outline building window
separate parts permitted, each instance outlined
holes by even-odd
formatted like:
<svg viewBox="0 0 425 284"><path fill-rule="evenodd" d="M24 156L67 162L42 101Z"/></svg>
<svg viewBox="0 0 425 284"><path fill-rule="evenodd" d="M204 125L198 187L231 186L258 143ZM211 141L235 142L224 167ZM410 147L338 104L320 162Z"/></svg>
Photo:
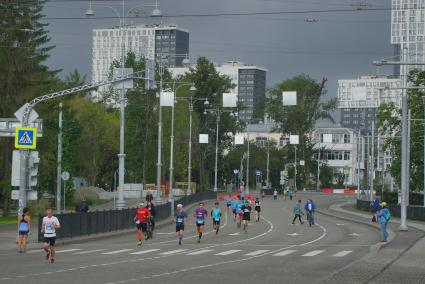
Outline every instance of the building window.
<svg viewBox="0 0 425 284"><path fill-rule="evenodd" d="M344 134L344 142L345 144L349 144L350 142L350 135L348 134Z"/></svg>
<svg viewBox="0 0 425 284"><path fill-rule="evenodd" d="M289 144L289 138L287 137L280 137L279 145L282 147L283 147Z"/></svg>
<svg viewBox="0 0 425 284"><path fill-rule="evenodd" d="M267 137L257 137L256 140L256 145L259 147L265 147L267 144Z"/></svg>
<svg viewBox="0 0 425 284"><path fill-rule="evenodd" d="M345 161L350 160L350 152L346 151L344 153L344 160L347 160Z"/></svg>

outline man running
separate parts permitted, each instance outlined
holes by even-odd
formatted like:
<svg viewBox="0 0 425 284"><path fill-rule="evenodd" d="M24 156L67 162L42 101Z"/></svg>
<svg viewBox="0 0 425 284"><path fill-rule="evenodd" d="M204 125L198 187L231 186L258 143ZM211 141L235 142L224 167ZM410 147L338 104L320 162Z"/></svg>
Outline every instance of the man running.
<svg viewBox="0 0 425 284"><path fill-rule="evenodd" d="M195 209L194 216L196 219L196 220L197 231L199 235L198 237L198 241L196 242L200 243L203 234L205 223L205 219L208 215L208 211L204 208L204 203L202 202L200 202L198 208Z"/></svg>
<svg viewBox="0 0 425 284"><path fill-rule="evenodd" d="M56 238L56 230L60 228L60 224L58 219L54 216L53 215L53 211L50 207L46 211L46 216L42 218L41 233L42 233L44 237L43 244L43 249L45 250L46 254L45 258L52 263L54 263L55 251L55 247L54 249Z"/></svg>
<svg viewBox="0 0 425 284"><path fill-rule="evenodd" d="M137 226L137 233L138 245L141 246L142 244L142 238L144 234L145 236L147 241L148 237L147 232L147 225L149 221L150 217L150 213L149 209L144 206L144 202L140 202L136 211L136 215L134 218L134 220Z"/></svg>
<svg viewBox="0 0 425 284"><path fill-rule="evenodd" d="M222 215L221 210L219 207L219 202L215 202L214 204L214 208L212 209L210 213L213 220L213 227L216 232L217 235L219 231L221 217Z"/></svg>
<svg viewBox="0 0 425 284"><path fill-rule="evenodd" d="M297 218L299 219L300 224L302 224L304 223L301 218L302 213L303 214L301 206L301 200L297 200L299 201L294 205L293 209L294 217L292 223L292 225L294 225Z"/></svg>
<svg viewBox="0 0 425 284"><path fill-rule="evenodd" d="M235 221L237 222L237 226L238 228L241 227L242 215L243 213L241 209L243 207L244 203L244 202L240 200L235 203L234 211L235 215Z"/></svg>
<svg viewBox="0 0 425 284"><path fill-rule="evenodd" d="M256 218L256 222L259 222L260 218L261 206L261 202L260 204L259 198L256 198L255 202L254 205L255 203Z"/></svg>
<svg viewBox="0 0 425 284"><path fill-rule="evenodd" d="M252 207L249 204L248 199L243 206L241 208L242 214L243 228L245 232L246 233L247 233L247 229L249 224L250 219L250 215L252 211Z"/></svg>
<svg viewBox="0 0 425 284"><path fill-rule="evenodd" d="M182 204L178 204L177 207L177 209L174 215L176 217L173 220L176 225L176 233L179 240L178 243L180 246L182 243L183 236L184 230L184 224L185 220L184 219L188 217L186 213L183 209L183 205Z"/></svg>
<svg viewBox="0 0 425 284"><path fill-rule="evenodd" d="M230 193L226 199L227 212L228 210L229 212L229 209L232 205L232 200L233 202L232 196Z"/></svg>

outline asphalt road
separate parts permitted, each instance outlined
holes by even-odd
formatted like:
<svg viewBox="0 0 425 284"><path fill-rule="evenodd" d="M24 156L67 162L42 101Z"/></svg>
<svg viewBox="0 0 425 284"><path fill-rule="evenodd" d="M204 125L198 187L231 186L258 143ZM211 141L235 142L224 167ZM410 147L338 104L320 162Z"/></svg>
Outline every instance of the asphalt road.
<svg viewBox="0 0 425 284"><path fill-rule="evenodd" d="M334 273L366 255L371 245L379 241L379 232L372 227L354 222L340 221L335 218L316 214L316 226L300 225L291 225L293 201L273 200L269 196L263 203L262 220L257 223L252 221L247 233L236 227L231 214L226 215L218 236L212 232L212 220L207 220L206 232L201 243L196 243L197 238L193 217L186 224L186 231L182 246L178 246L173 224L157 230L154 239L146 241L141 247L137 246L136 235L128 235L88 242L83 244L73 244L57 247L56 263L50 264L44 260L44 253L40 250L33 250L21 256L14 251L3 251L0 255L0 283L182 283L235 283L239 282L250 283L319 283ZM335 202L335 197L313 195L319 207ZM309 195L299 195L304 201ZM213 203L207 203L207 209L211 208Z"/></svg>

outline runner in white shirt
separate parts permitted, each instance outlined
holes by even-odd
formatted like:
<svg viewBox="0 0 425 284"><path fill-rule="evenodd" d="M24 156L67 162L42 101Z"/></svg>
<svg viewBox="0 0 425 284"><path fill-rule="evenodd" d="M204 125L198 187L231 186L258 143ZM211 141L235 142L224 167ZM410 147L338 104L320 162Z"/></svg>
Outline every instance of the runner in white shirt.
<svg viewBox="0 0 425 284"><path fill-rule="evenodd" d="M54 247L56 239L56 230L60 228L60 224L58 219L54 216L53 217L53 212L51 208L48 208L46 211L47 216L43 217L41 228L41 233L42 233L44 237L43 244L43 248L46 252L46 260L52 262L50 263L54 263L55 250Z"/></svg>

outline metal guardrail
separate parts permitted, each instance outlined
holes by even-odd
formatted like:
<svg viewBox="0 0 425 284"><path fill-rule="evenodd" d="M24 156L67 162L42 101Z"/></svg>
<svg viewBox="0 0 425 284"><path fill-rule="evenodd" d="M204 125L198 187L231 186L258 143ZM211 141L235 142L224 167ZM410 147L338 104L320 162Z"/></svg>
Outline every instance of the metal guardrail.
<svg viewBox="0 0 425 284"><path fill-rule="evenodd" d="M100 233L104 233L128 229L135 227L133 219L136 214L136 208L126 208L128 209L117 210L106 210L83 213L68 213L55 215L58 219L62 227L57 232L57 239L70 238L82 236L86 236ZM204 200L217 199L217 193L213 192L202 192L192 195L183 197L175 201L175 205L180 203L185 206ZM156 211L155 222L160 221L171 217L171 210L170 203L165 203L155 207ZM38 238L38 242L42 242L43 236L39 231ZM39 216L38 223L40 229L43 216Z"/></svg>
<svg viewBox="0 0 425 284"><path fill-rule="evenodd" d="M408 206L407 209L407 219L411 220L424 221L425 221L425 207L419 206ZM357 200L356 206L359 210L376 213L374 212L376 211L370 201L362 200ZM401 214L399 205L394 205L389 204L387 207L393 217L395 217L400 218L400 214Z"/></svg>

